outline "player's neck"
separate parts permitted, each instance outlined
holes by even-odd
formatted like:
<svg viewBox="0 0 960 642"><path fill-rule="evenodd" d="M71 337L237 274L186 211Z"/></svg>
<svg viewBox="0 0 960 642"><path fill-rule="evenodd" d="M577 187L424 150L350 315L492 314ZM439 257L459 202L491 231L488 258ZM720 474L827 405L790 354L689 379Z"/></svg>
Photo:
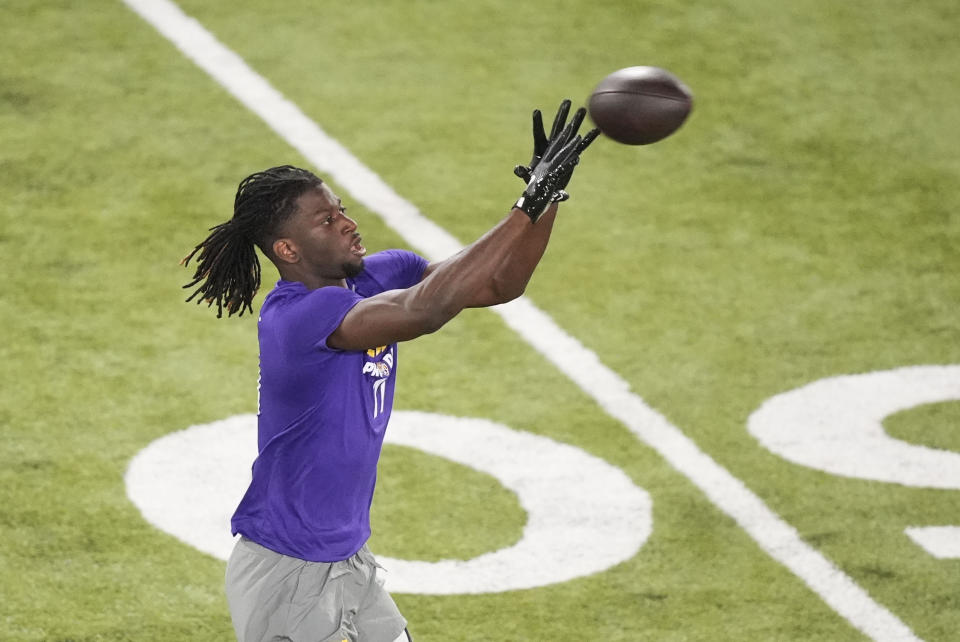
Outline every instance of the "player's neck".
<svg viewBox="0 0 960 642"><path fill-rule="evenodd" d="M324 287L337 287L346 288L347 284L345 278L332 278L319 275L300 269L296 269L300 266L287 266L283 269L280 269L280 275L283 280L293 282L298 282L302 283L310 290L318 289Z"/></svg>

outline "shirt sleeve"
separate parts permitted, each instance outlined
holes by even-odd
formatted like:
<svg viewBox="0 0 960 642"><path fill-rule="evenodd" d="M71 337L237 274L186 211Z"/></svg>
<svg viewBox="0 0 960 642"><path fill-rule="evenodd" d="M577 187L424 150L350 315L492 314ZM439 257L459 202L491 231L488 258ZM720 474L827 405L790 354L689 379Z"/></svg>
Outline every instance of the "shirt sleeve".
<svg viewBox="0 0 960 642"><path fill-rule="evenodd" d="M410 251L397 249L378 252L371 260L370 273L379 281L383 290L402 289L408 288L416 284L420 281L428 263L426 259Z"/></svg>
<svg viewBox="0 0 960 642"><path fill-rule="evenodd" d="M412 252L403 250L395 250L399 267L398 271L400 276L403 280L403 285L399 286L404 288L413 286L420 281L425 270L428 265L428 261L422 257Z"/></svg>
<svg viewBox="0 0 960 642"><path fill-rule="evenodd" d="M314 349L336 351L336 349L328 346L326 342L328 338L339 326L348 312L363 298L359 295L347 289L336 287L324 287L312 291L297 302L296 309L290 317L290 335L297 344L306 349Z"/></svg>

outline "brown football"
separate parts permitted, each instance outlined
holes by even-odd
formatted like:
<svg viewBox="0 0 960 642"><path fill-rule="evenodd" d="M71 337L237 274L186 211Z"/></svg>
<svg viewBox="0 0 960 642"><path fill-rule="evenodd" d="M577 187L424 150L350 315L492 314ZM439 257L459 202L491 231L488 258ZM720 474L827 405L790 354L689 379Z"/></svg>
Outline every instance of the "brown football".
<svg viewBox="0 0 960 642"><path fill-rule="evenodd" d="M590 117L603 134L616 141L632 145L644 145L659 141L674 133L684 122L690 114L693 104L692 93L686 85L671 73L658 67L636 66L618 70L605 77L597 86L589 98L588 109Z"/></svg>

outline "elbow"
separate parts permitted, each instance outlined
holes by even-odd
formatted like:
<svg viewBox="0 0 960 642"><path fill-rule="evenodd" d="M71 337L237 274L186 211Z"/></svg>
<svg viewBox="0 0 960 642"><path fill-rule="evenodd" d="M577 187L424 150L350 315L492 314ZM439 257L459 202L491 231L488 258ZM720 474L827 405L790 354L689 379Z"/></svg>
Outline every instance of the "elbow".
<svg viewBox="0 0 960 642"><path fill-rule="evenodd" d="M457 299L447 296L427 296L422 287L416 286L404 292L403 312L408 330L408 338L436 332L461 311L463 307Z"/></svg>
<svg viewBox="0 0 960 642"><path fill-rule="evenodd" d="M521 297L525 292L526 284L524 284L519 287L515 288L508 292L503 301L505 303Z"/></svg>
<svg viewBox="0 0 960 642"><path fill-rule="evenodd" d="M436 332L448 322L453 317L437 314L431 314L424 318L421 323L421 328L422 334L431 334Z"/></svg>
<svg viewBox="0 0 960 642"><path fill-rule="evenodd" d="M452 306L432 306L432 307L420 310L417 316L417 322L419 334L430 334L436 332L454 317L461 310Z"/></svg>
<svg viewBox="0 0 960 642"><path fill-rule="evenodd" d="M491 293L494 305L506 303L518 298L525 293L526 283L505 283L494 281L491 285Z"/></svg>

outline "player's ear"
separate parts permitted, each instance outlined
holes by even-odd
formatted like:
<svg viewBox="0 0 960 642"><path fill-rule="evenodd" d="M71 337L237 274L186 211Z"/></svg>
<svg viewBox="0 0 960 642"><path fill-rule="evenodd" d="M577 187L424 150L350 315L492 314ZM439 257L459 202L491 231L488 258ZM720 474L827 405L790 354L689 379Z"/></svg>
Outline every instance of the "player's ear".
<svg viewBox="0 0 960 642"><path fill-rule="evenodd" d="M277 259L286 263L297 263L300 257L295 244L289 239L285 238L281 238L274 241L272 245L273 254Z"/></svg>

